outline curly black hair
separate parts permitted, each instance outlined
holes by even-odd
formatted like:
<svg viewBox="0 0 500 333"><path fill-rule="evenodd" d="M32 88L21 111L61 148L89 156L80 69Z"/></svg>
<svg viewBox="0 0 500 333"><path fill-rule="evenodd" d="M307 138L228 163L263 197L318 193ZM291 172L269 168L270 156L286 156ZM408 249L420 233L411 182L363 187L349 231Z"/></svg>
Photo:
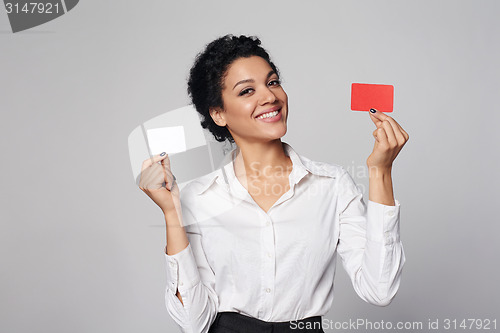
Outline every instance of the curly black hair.
<svg viewBox="0 0 500 333"><path fill-rule="evenodd" d="M261 40L255 36L246 36L242 35L238 37L228 34L213 41L206 45L205 49L197 55L193 66L190 71L188 82L188 94L198 113L202 115L201 125L204 129L208 128L218 142L222 142L227 139L234 144L234 140L226 126L222 127L215 123L209 113L210 108L224 108L222 96L223 83L228 67L236 60L243 57L259 56L266 60L277 75L279 76L278 70L274 64L270 59L268 52L260 46Z"/></svg>

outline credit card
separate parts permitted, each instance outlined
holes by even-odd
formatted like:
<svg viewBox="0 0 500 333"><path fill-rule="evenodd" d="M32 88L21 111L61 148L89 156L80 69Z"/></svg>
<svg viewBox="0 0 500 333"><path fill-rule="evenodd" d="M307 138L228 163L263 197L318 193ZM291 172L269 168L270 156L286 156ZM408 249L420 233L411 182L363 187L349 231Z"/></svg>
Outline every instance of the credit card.
<svg viewBox="0 0 500 333"><path fill-rule="evenodd" d="M172 154L186 151L186 143L184 130L184 126L173 126L169 127L150 129L147 130L147 136L151 155L156 155L165 152L168 154Z"/></svg>
<svg viewBox="0 0 500 333"><path fill-rule="evenodd" d="M382 112L393 112L394 89L393 85L358 83L352 83L351 90L351 111L368 111L372 108Z"/></svg>

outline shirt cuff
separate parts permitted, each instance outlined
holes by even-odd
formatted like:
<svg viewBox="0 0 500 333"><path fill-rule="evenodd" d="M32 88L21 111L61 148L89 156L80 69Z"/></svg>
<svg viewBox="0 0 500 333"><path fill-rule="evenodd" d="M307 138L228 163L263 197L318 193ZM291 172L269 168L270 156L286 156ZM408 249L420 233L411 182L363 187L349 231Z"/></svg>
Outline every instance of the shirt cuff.
<svg viewBox="0 0 500 333"><path fill-rule="evenodd" d="M391 245L395 242L399 242L399 231L400 209L400 205L399 201L395 199L395 206L390 206L378 203L368 200L367 211L367 239L376 242L383 243L386 245Z"/></svg>
<svg viewBox="0 0 500 333"><path fill-rule="evenodd" d="M169 255L164 252L167 266L166 268L167 272L167 286L175 295L178 288L180 293L190 289L199 283L201 280L198 268L192 250L190 242L187 247L181 251L173 255Z"/></svg>

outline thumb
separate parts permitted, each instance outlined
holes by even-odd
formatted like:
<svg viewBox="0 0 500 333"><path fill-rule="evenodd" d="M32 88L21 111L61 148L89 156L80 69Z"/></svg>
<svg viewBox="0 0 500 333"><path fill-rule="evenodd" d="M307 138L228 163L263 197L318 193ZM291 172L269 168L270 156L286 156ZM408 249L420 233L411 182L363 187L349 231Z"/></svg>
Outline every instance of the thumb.
<svg viewBox="0 0 500 333"><path fill-rule="evenodd" d="M370 114L370 118L376 126L377 127L378 127L383 124L381 123L383 122L380 118L380 112L379 112L374 109L370 109L369 116ZM374 113L371 111L373 110L377 111Z"/></svg>
<svg viewBox="0 0 500 333"><path fill-rule="evenodd" d="M142 166L141 168L141 172L150 167L155 163L156 163L162 160L166 157L166 153L164 151L163 153L156 155L155 155L144 161Z"/></svg>

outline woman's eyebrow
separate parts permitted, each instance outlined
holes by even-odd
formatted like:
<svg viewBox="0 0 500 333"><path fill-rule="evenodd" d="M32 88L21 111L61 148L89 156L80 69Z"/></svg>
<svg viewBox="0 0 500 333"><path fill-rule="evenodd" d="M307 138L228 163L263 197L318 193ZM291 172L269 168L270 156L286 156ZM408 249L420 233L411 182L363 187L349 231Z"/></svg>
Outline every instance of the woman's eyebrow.
<svg viewBox="0 0 500 333"><path fill-rule="evenodd" d="M252 82L252 83L255 82L253 79L244 79L246 80L242 80L238 82L234 85L233 90L235 89L237 85L245 83ZM266 80L270 78L269 77L273 75L274 74L276 74L274 70L271 70L267 75Z"/></svg>

